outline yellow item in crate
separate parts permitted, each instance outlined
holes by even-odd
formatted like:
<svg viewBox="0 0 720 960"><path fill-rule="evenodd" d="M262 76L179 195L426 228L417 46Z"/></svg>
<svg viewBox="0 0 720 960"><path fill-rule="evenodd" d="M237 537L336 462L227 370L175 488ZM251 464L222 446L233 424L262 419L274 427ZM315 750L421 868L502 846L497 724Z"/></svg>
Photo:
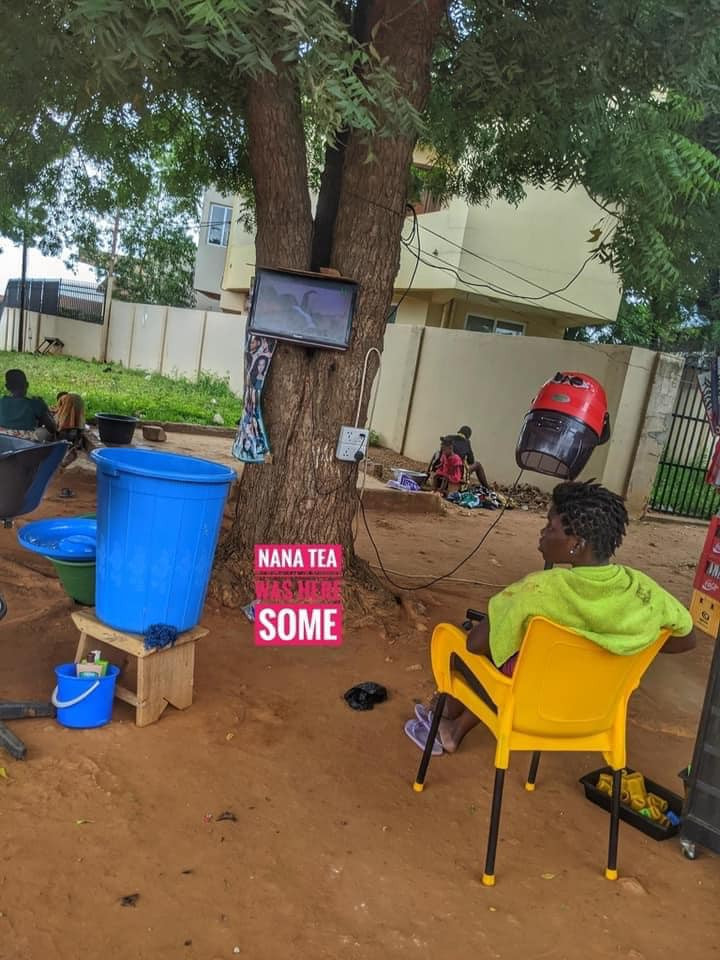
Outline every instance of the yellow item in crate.
<svg viewBox="0 0 720 960"><path fill-rule="evenodd" d="M659 796L647 792L644 777L638 772L628 773L624 772L622 776L621 789L621 803L665 828L669 827L670 823L666 815L668 808L668 802ZM600 774L597 784L597 789L608 796L612 796L612 774Z"/></svg>

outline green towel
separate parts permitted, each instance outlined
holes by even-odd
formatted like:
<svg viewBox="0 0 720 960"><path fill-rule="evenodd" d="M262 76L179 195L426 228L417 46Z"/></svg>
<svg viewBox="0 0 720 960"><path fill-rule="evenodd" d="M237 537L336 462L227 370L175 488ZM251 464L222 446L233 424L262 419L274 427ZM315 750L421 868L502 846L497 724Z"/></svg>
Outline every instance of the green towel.
<svg viewBox="0 0 720 960"><path fill-rule="evenodd" d="M610 564L594 567L556 568L531 574L490 599L488 610L490 625L490 647L493 660L499 667L519 650L529 621L533 616L542 616L581 635L617 655L633 655L654 643L663 627L671 630L673 635L684 636L690 633L693 626L690 614L677 600L645 574L625 566Z"/></svg>

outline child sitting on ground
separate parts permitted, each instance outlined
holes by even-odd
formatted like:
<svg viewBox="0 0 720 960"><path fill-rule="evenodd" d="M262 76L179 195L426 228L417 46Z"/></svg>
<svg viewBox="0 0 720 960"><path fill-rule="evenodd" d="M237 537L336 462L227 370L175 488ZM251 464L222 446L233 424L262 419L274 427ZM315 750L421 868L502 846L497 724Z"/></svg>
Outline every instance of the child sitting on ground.
<svg viewBox="0 0 720 960"><path fill-rule="evenodd" d="M441 440L441 447L439 463L432 477L433 490L443 493L458 491L463 479L463 459L454 452L452 439L444 436Z"/></svg>

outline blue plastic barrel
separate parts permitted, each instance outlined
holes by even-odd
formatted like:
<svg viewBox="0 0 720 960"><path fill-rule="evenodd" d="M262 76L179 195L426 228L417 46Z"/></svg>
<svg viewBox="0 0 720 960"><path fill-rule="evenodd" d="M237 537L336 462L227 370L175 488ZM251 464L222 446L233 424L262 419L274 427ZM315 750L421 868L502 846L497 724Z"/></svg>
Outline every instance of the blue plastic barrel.
<svg viewBox="0 0 720 960"><path fill-rule="evenodd" d="M182 632L198 624L206 596L225 503L235 472L228 467L197 458L129 448L95 450L91 455L97 465L96 614L101 621L117 629L142 634L153 624L166 624Z"/></svg>
<svg viewBox="0 0 720 960"><path fill-rule="evenodd" d="M57 684L53 692L51 700L57 711L56 719L62 725L70 728L85 729L103 726L110 721L117 677L119 673L119 668L109 664L107 676L77 677L77 665L74 663L57 666L55 670Z"/></svg>

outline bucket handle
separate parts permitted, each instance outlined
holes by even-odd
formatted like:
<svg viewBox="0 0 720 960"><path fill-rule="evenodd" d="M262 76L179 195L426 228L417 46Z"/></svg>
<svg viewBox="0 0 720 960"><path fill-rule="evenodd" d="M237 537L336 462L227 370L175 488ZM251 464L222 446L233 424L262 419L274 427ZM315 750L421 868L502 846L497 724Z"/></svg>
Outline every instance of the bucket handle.
<svg viewBox="0 0 720 960"><path fill-rule="evenodd" d="M62 702L57 699L58 689L56 685L51 697L51 704L57 709L62 709L71 707L77 705L91 695L100 685L100 681L96 680L93 684L77 697L71 700Z"/></svg>

